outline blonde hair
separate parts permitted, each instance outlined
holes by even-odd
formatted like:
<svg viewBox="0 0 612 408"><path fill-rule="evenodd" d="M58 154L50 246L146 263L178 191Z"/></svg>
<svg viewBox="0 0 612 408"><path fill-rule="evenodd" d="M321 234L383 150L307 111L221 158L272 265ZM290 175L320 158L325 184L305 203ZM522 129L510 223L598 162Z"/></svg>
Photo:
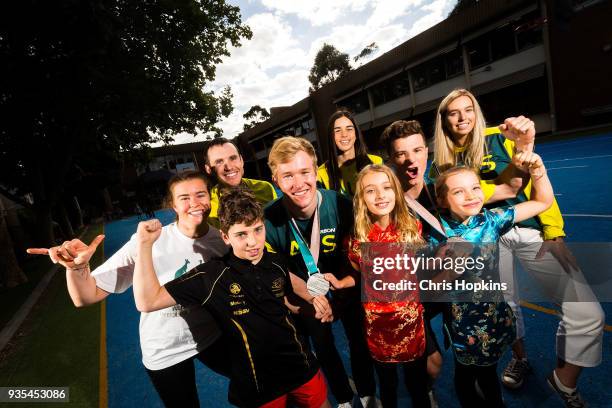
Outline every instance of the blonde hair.
<svg viewBox="0 0 612 408"><path fill-rule="evenodd" d="M480 176L478 170L470 167L462 166L456 166L448 169L438 176L435 183L435 194L437 198L439 206L443 207L449 190L446 182L451 176L465 172L474 174L480 182Z"/></svg>
<svg viewBox="0 0 612 408"><path fill-rule="evenodd" d="M272 176L274 177L276 172L277 166L282 163L286 163L292 160L299 151L304 151L313 159L313 165L316 171L317 165L317 158L315 150L312 144L304 138L291 136L285 136L275 140L273 145L269 154L268 161L268 165L271 171Z"/></svg>
<svg viewBox="0 0 612 408"><path fill-rule="evenodd" d="M434 161L440 171L442 172L457 165L457 157L455 153L455 148L458 147L455 143L453 137L448 128L446 118L448 107L454 100L462 96L466 96L471 99L475 115L475 122L474 127L468 137L465 147L463 165L476 169L480 169L486 150L485 138L486 124L482 111L476 99L472 93L464 89L455 89L446 96L441 102L438 108L436 115L434 139Z"/></svg>
<svg viewBox="0 0 612 408"><path fill-rule="evenodd" d="M356 190L353 201L355 219L354 228L354 236L356 241L363 242L368 242L368 234L373 226L369 212L364 197L364 187L362 183L365 176L371 173L377 172L386 174L391 184L392 189L395 195L395 205L390 215L391 223L396 227L399 237L398 242L402 243L406 243L417 246L421 246L425 242L419 234L417 220L409 211L407 206L403 201L403 193L400 182L391 169L384 165L371 164L363 168L358 175L356 183Z"/></svg>

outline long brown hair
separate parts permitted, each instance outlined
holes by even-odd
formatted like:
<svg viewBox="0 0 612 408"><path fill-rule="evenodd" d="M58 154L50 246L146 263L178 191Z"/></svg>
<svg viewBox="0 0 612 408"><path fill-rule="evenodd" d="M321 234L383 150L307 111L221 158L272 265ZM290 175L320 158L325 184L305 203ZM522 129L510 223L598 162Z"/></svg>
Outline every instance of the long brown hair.
<svg viewBox="0 0 612 408"><path fill-rule="evenodd" d="M403 201L403 192L399 181L391 169L384 165L371 164L363 168L358 175L356 186L356 190L353 200L355 220L354 227L354 236L357 241L362 242L368 242L368 234L373 226L371 219L364 197L364 193L363 178L367 175L374 172L378 172L386 174L391 184L392 189L395 195L395 205L390 215L391 223L396 227L399 237L398 242L421 246L425 242L419 234L417 220L409 211L407 206Z"/></svg>
<svg viewBox="0 0 612 408"><path fill-rule="evenodd" d="M328 123L328 160L325 164L329 177L329 189L339 191L341 187L341 172L337 162L338 150L335 142L334 131L335 121L345 116L352 123L356 137L354 146L355 154L355 160L357 171L359 171L371 162L368 157L366 145L359 127L354 118L353 114L347 108L340 108L330 116ZM345 162L346 166L353 160Z"/></svg>

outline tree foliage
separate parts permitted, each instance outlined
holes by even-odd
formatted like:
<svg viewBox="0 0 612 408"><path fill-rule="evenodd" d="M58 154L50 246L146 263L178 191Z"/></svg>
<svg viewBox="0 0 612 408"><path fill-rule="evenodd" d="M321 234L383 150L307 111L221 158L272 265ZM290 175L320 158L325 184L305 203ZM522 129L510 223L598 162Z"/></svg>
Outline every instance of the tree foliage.
<svg viewBox="0 0 612 408"><path fill-rule="evenodd" d="M376 42L372 42L372 43L363 48L361 52L353 58L353 60L356 64L359 60L361 60L373 54L379 48Z"/></svg>
<svg viewBox="0 0 612 408"><path fill-rule="evenodd" d="M257 124L265 121L270 118L270 112L265 108L263 108L259 105L253 105L247 112L243 114L243 118L248 121L244 125L244 131L245 131L253 127Z"/></svg>
<svg viewBox="0 0 612 408"><path fill-rule="evenodd" d="M315 59L314 64L310 71L309 80L311 84L310 91L312 93L326 84L334 81L351 70L349 59L349 55L338 50L332 45L325 43L317 53Z"/></svg>
<svg viewBox="0 0 612 408"><path fill-rule="evenodd" d="M154 1L96 0L63 0L51 2L39 0L25 0L6 4L0 17L0 129L0 191L7 193L31 193L41 221L49 230L51 207L57 203L77 159L103 151L115 154L158 141L170 142L173 133L219 132L214 124L232 111L230 89L218 94L205 90L205 85L215 78L215 67L228 52L228 45L239 46L242 40L252 37L249 28L242 23L239 8L218 0Z"/></svg>

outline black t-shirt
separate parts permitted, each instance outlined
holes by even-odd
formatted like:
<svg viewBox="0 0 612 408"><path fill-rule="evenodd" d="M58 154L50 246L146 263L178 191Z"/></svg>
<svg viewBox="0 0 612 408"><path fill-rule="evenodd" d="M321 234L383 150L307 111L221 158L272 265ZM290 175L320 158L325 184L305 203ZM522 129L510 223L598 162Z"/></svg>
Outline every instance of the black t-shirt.
<svg viewBox="0 0 612 408"><path fill-rule="evenodd" d="M318 364L302 335L297 331L292 317L284 302L284 297L292 291L288 270L281 256L265 252L263 258L255 265L249 261L240 259L231 253L222 258L216 258L198 266L179 278L165 285L170 295L183 306L203 305L213 316L230 342L231 379L228 400L233 404L244 407L259 406L289 392L310 380L318 370Z"/></svg>

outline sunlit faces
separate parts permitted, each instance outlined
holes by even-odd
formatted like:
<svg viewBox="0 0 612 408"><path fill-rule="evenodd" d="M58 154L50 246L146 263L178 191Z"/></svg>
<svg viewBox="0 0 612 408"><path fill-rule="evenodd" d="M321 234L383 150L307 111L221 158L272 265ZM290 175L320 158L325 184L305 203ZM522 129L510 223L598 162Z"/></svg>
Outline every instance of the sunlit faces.
<svg viewBox="0 0 612 408"><path fill-rule="evenodd" d="M371 216L374 221L378 221L388 217L395 207L395 202L396 198L389 178L386 173L375 171L371 171L361 179L363 195L363 199Z"/></svg>
<svg viewBox="0 0 612 408"><path fill-rule="evenodd" d="M173 208L177 215L179 224L185 226L194 228L207 221L208 216L210 212L210 198L208 188L205 182L198 178L177 182L172 187Z"/></svg>
<svg viewBox="0 0 612 408"><path fill-rule="evenodd" d="M290 211L293 210L298 213L308 213L316 208L317 203L316 196L316 171L313 160L305 151L298 151L296 155L288 162L278 164L275 175L273 175L273 179L279 187L287 199L287 203Z"/></svg>
<svg viewBox="0 0 612 408"><path fill-rule="evenodd" d="M243 223L231 225L227 233L221 232L222 237L225 243L231 245L234 255L241 259L248 260L255 264L259 262L263 256L265 244L265 227L262 220L257 220L249 226Z"/></svg>
<svg viewBox="0 0 612 408"><path fill-rule="evenodd" d="M414 134L396 139L391 143L392 152L391 153L391 159L397 170L397 175L404 187L417 185L423 182L425 172L427 167L428 149L421 134Z"/></svg>
<svg viewBox="0 0 612 408"><path fill-rule="evenodd" d="M462 171L448 177L446 181L448 192L446 196L443 200L443 206L447 207L455 218L460 221L464 222L471 216L478 214L482 209L484 201L484 194L481 188L479 179L475 174L469 171Z"/></svg>
<svg viewBox="0 0 612 408"><path fill-rule="evenodd" d="M471 133L475 126L476 116L473 103L470 97L463 95L453 100L447 107L445 117L447 128L456 143L463 145L467 139L467 136Z"/></svg>
<svg viewBox="0 0 612 408"><path fill-rule="evenodd" d="M215 173L220 182L228 186L238 186L240 183L244 174L244 166L243 159L234 145L230 143L224 143L226 144L212 146L207 153L209 164L206 165L206 169L209 174Z"/></svg>
<svg viewBox="0 0 612 408"><path fill-rule="evenodd" d="M356 131L354 126L350 119L346 117L341 117L335 120L333 130L334 134L334 138L336 146L339 152L344 153L349 151L354 148L355 143L356 139Z"/></svg>

